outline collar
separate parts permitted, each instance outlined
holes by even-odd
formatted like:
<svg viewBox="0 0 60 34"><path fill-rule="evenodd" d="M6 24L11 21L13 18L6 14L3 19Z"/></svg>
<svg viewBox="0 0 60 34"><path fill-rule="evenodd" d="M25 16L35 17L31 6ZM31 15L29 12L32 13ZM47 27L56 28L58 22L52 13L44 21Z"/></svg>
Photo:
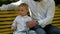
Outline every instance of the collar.
<svg viewBox="0 0 60 34"><path fill-rule="evenodd" d="M24 16L18 15L22 18L26 18L27 16L28 15Z"/></svg>

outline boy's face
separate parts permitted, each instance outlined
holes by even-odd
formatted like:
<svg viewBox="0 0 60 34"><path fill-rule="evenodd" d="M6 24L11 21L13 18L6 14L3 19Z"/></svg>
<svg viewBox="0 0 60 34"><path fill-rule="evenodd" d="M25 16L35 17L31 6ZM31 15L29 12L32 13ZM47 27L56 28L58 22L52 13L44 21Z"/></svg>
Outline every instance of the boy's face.
<svg viewBox="0 0 60 34"><path fill-rule="evenodd" d="M19 15L23 16L27 15L28 12L26 7L24 6L20 6L19 9L19 13L18 11Z"/></svg>

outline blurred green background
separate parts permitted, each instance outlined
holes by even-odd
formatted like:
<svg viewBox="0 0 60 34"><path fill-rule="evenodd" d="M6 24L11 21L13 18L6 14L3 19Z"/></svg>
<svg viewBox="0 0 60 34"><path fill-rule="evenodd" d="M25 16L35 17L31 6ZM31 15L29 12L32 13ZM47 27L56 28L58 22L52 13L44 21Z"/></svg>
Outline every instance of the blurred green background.
<svg viewBox="0 0 60 34"><path fill-rule="evenodd" d="M0 6L4 4L11 4L9 3L20 1L18 0L0 0Z"/></svg>
<svg viewBox="0 0 60 34"><path fill-rule="evenodd" d="M9 3L20 1L18 0L0 0L0 6L4 4L11 4ZM60 0L54 0L56 4L57 5L55 6L60 5Z"/></svg>

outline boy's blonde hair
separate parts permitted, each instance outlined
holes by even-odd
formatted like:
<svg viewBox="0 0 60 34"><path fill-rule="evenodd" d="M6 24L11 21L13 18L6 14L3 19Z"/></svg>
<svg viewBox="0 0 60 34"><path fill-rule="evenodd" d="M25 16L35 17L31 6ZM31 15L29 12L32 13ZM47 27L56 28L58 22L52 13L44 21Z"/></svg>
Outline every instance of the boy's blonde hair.
<svg viewBox="0 0 60 34"><path fill-rule="evenodd" d="M28 11L29 11L28 6L26 3L21 3L18 7L24 6L27 10Z"/></svg>
<svg viewBox="0 0 60 34"><path fill-rule="evenodd" d="M30 15L29 11L29 7L28 4L24 3L21 3L18 7L18 11L21 6L27 7L26 8L28 12L28 15Z"/></svg>
<svg viewBox="0 0 60 34"><path fill-rule="evenodd" d="M25 3L21 3L18 7L23 6L27 7L29 6Z"/></svg>

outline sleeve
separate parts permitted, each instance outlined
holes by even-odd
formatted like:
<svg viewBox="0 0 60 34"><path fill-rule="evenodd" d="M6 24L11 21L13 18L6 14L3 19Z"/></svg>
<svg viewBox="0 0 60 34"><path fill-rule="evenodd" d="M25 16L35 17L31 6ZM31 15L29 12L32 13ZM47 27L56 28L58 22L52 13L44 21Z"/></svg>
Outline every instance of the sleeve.
<svg viewBox="0 0 60 34"><path fill-rule="evenodd" d="M17 25L17 17L16 17L12 24L13 27L16 27Z"/></svg>
<svg viewBox="0 0 60 34"><path fill-rule="evenodd" d="M44 19L40 20L38 20L40 26L41 25L43 27L44 27L49 24L51 24L54 16L55 10L55 4L53 0L50 2L49 3L47 7L48 7L46 14L46 17Z"/></svg>

